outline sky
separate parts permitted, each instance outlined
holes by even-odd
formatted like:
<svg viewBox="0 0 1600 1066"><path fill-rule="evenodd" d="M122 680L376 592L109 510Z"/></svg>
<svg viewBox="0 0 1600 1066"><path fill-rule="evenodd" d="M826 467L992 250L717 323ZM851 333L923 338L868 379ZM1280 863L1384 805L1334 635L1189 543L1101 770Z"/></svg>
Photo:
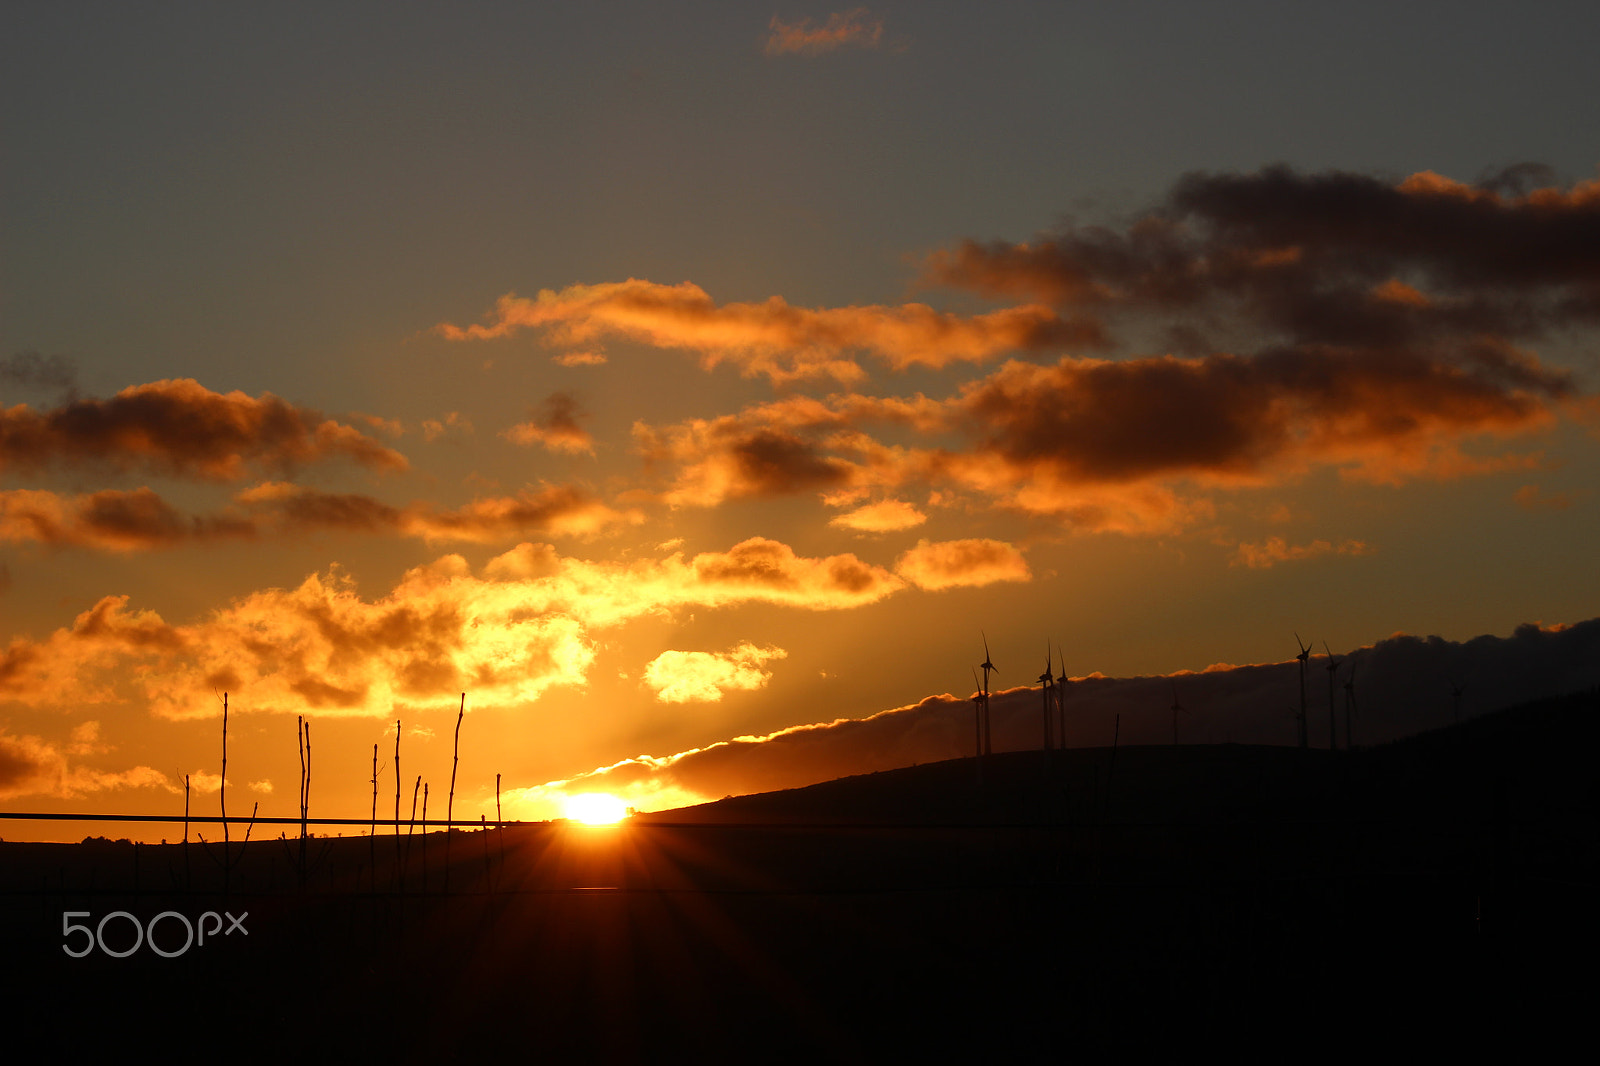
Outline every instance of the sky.
<svg viewBox="0 0 1600 1066"><path fill-rule="evenodd" d="M1067 740L1100 744L1119 713L1134 740L1169 741L1173 681L1191 683L1183 740L1295 742L1295 638L1364 662L1362 730L1371 740L1442 720L1463 686L1472 712L1523 692L1590 683L1595 637L1600 466L1600 109L1590 52L1600 18L1589 5L1179 3L819 5L60 4L0 10L0 799L8 810L180 813L186 775L197 813L220 802L222 695L229 699L228 812L298 813L298 719L313 730L312 815L362 817L377 793L447 792L461 708L455 814L494 816L496 775L507 817L555 817L569 794L601 786L643 810L971 752L972 673L988 642L1001 690L1033 685L1050 648L1084 698ZM6 837L71 837L78 830L11 822Z"/></svg>

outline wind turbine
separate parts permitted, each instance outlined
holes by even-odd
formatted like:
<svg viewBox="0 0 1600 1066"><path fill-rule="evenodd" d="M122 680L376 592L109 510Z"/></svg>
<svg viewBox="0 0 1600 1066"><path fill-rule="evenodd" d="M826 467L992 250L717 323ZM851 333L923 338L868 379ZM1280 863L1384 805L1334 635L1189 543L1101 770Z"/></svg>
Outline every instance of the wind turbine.
<svg viewBox="0 0 1600 1066"><path fill-rule="evenodd" d="M1306 688L1306 680L1307 664L1311 648L1302 644L1296 631L1295 635L1300 651L1297 657L1299 664L1300 706L1297 719L1299 746L1303 749L1308 747L1307 695Z"/></svg>
<svg viewBox="0 0 1600 1066"><path fill-rule="evenodd" d="M1336 674L1340 661L1334 658L1325 640L1325 648L1328 658L1328 662L1325 668L1328 672L1330 743L1330 751L1337 750L1336 735L1335 684Z"/></svg>
<svg viewBox="0 0 1600 1066"><path fill-rule="evenodd" d="M1458 676L1452 669L1449 676L1452 698L1454 721L1458 724L1461 720L1461 715L1463 699L1467 679L1472 672L1473 663L1469 659L1466 670Z"/></svg>
<svg viewBox="0 0 1600 1066"><path fill-rule="evenodd" d="M1450 683L1450 688L1452 697L1454 722L1458 724L1461 720L1461 710L1465 687L1465 679L1457 680L1452 676Z"/></svg>
<svg viewBox="0 0 1600 1066"><path fill-rule="evenodd" d="M986 695L983 691L978 681L976 667L972 670L975 686L973 699L975 715L975 761L978 783L982 785L983 777L984 733L983 729L986 707Z"/></svg>
<svg viewBox="0 0 1600 1066"><path fill-rule="evenodd" d="M983 683L982 688L984 712L984 728L983 751L985 755L992 753L992 738L990 725L989 702L989 675L990 671L998 672L998 668L992 663L990 654L984 633L983 637L985 653L985 661L979 666L983 671Z"/></svg>
<svg viewBox="0 0 1600 1066"><path fill-rule="evenodd" d="M1350 656L1350 674L1343 686L1345 699L1346 750L1354 751L1355 747L1353 740L1353 722L1356 704L1354 685L1354 679L1357 663L1355 656Z"/></svg>
<svg viewBox="0 0 1600 1066"><path fill-rule="evenodd" d="M1175 681L1172 681L1172 687L1174 702L1171 709L1173 717L1172 721L1173 731L1173 741L1175 747L1179 744L1178 733L1178 715L1181 713L1188 713L1186 709L1181 706Z"/></svg>

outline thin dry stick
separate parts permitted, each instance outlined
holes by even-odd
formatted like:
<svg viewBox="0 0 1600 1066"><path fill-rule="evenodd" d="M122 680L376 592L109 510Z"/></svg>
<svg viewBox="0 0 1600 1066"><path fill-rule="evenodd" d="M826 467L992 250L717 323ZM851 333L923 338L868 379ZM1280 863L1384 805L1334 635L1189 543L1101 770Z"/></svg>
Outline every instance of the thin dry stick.
<svg viewBox="0 0 1600 1066"><path fill-rule="evenodd" d="M395 867L396 877L400 875L402 859L401 844L399 830L399 816L401 793L400 755L401 721L397 718L396 725L395 756L395 774L396 780L394 826L396 859Z"/></svg>
<svg viewBox="0 0 1600 1066"><path fill-rule="evenodd" d="M459 735L464 713L465 692L461 696L461 701L457 724L455 729L451 783L447 800L445 878L444 883L445 891L448 891L450 868L450 845L453 832L453 796L459 759Z"/></svg>
<svg viewBox="0 0 1600 1066"><path fill-rule="evenodd" d="M297 716L297 744L300 761L300 776L299 805L302 816L302 827L301 836L304 837L305 829L304 820L305 816L306 782L306 764L305 739L303 734L304 720L303 716Z"/></svg>
<svg viewBox="0 0 1600 1066"><path fill-rule="evenodd" d="M247 829L244 844L248 843L259 806L259 801L253 804L251 820L247 825ZM243 844L242 846L240 856L243 857Z"/></svg>
<svg viewBox="0 0 1600 1066"><path fill-rule="evenodd" d="M422 787L423 801L423 812L422 817L424 828L424 834L422 840L422 891L426 893L427 877L427 818L428 784L424 783Z"/></svg>
<svg viewBox="0 0 1600 1066"><path fill-rule="evenodd" d="M373 775L371 781L373 787L372 802L371 827L369 833L369 841L371 872L371 886L375 893L376 864L375 851L375 835L378 769L378 754L379 746L375 742L373 758Z"/></svg>
<svg viewBox="0 0 1600 1066"><path fill-rule="evenodd" d="M300 761L299 807L302 819L300 839L300 850L297 868L301 888L304 889L305 873L306 763L306 758L303 716L297 716L297 745Z"/></svg>
<svg viewBox="0 0 1600 1066"><path fill-rule="evenodd" d="M185 886L186 890L192 887L192 873L190 865L190 857L188 843L191 789L190 788L190 775L184 775L185 815L183 849L185 864Z"/></svg>
<svg viewBox="0 0 1600 1066"><path fill-rule="evenodd" d="M504 838L503 834L504 824L501 808L501 774L497 772L496 780L497 835L499 839L500 849L503 867L504 857Z"/></svg>
<svg viewBox="0 0 1600 1066"><path fill-rule="evenodd" d="M219 802L224 836L222 860L221 864L224 875L224 895L229 891L231 880L231 845L229 837L229 827L226 814L225 796L227 761L227 734L228 700L227 693L223 693L222 698L223 711L222 732L222 762L219 789Z"/></svg>
<svg viewBox="0 0 1600 1066"><path fill-rule="evenodd" d="M409 870L409 857L411 846L411 839L416 824L418 795L422 787L422 778L419 774L414 787L413 802L411 810L411 816L406 837L404 856L402 867L402 885Z"/></svg>
<svg viewBox="0 0 1600 1066"><path fill-rule="evenodd" d="M227 859L227 849L229 841L228 823L226 819L225 792L226 787L228 695L225 691L222 696L223 710L222 737L222 755L221 778L219 788L219 803L223 821L222 825L224 833L224 858Z"/></svg>
<svg viewBox="0 0 1600 1066"><path fill-rule="evenodd" d="M307 860L308 813L309 801L309 784L311 777L311 743L309 733L309 722L302 719L304 760L303 765L303 776L301 790L301 813L302 819L300 843L300 866L301 888L305 888L308 873Z"/></svg>

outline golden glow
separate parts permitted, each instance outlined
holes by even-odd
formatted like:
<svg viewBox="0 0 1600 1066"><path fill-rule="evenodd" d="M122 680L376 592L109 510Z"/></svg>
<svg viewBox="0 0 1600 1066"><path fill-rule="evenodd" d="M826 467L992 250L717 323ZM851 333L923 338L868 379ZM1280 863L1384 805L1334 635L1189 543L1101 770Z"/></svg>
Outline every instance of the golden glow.
<svg viewBox="0 0 1600 1066"><path fill-rule="evenodd" d="M585 793L568 797L564 811L568 819L590 825L609 825L618 823L626 816L627 810L622 800L612 795L603 793Z"/></svg>

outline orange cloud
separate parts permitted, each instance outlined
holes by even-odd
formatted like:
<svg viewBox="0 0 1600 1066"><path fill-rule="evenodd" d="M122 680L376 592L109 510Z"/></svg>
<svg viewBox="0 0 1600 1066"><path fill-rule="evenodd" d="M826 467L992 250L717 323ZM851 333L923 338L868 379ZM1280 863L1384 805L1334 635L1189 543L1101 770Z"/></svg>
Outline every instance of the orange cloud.
<svg viewBox="0 0 1600 1066"><path fill-rule="evenodd" d="M1514 503L1526 511L1558 511L1568 509L1574 501L1570 493L1552 493L1547 495L1542 493L1538 485L1530 484L1518 489L1513 496Z"/></svg>
<svg viewBox="0 0 1600 1066"><path fill-rule="evenodd" d="M260 506L287 531L302 531L325 528L368 532L392 531L433 541L501 542L528 535L591 535L613 524L639 522L643 517L636 511L619 512L573 485L546 485L537 490L526 489L514 496L482 497L457 509L443 509L420 501L399 509L358 494L333 494L286 483L268 482L235 495L237 502Z"/></svg>
<svg viewBox="0 0 1600 1066"><path fill-rule="evenodd" d="M175 379L128 387L108 400L76 400L44 412L22 405L0 410L0 470L30 470L64 462L94 462L117 468L215 480L236 480L252 469L283 470L340 457L379 470L404 470L407 459L353 427L323 417L315 410L294 406L266 392L256 399L238 391L218 395L190 379Z"/></svg>
<svg viewBox="0 0 1600 1066"><path fill-rule="evenodd" d="M644 519L640 512L615 510L582 490L572 486L556 485L534 491L526 490L513 497L480 498L456 510L436 510L426 505L414 504L400 515L398 526L406 534L420 536L429 541L465 541L492 543L526 535L591 535L617 524L636 524Z"/></svg>
<svg viewBox="0 0 1600 1066"><path fill-rule="evenodd" d="M635 447L650 464L670 464L676 468L672 486L660 498L672 506L713 506L729 499L790 494L799 491L836 489L854 480L854 466L843 459L823 455L818 444L780 428L753 425L738 416L724 416L711 421L696 419L660 429L637 423L634 428Z"/></svg>
<svg viewBox="0 0 1600 1066"><path fill-rule="evenodd" d="M568 394L559 392L551 395L544 401L543 411L528 421L512 426L503 436L515 443L527 445L539 443L551 451L594 454L593 437L579 425L578 419L585 416L575 399Z"/></svg>
<svg viewBox="0 0 1600 1066"><path fill-rule="evenodd" d="M605 365L608 361L606 356L602 353L589 351L571 351L552 356L552 362L565 367L590 366Z"/></svg>
<svg viewBox="0 0 1600 1066"><path fill-rule="evenodd" d="M63 747L31 735L15 735L0 727L0 800L26 796L46 796L54 798L75 798L94 792L132 788L156 787L171 792L177 791L164 774L147 766L138 766L124 771L105 771L69 761L69 755L101 754L109 749L97 744L97 723L88 722L74 730L73 740ZM94 734L87 745L84 740L85 734Z"/></svg>
<svg viewBox="0 0 1600 1066"><path fill-rule="evenodd" d="M963 539L943 542L919 541L917 546L903 554L896 563L896 572L917 586L930 591L956 587L979 587L1001 581L1029 581L1031 572L1020 551L1005 542L987 539Z"/></svg>
<svg viewBox="0 0 1600 1066"><path fill-rule="evenodd" d="M430 443L453 434L467 435L472 433L474 429L472 423L458 412L452 411L446 414L443 419L426 419L421 424L424 440Z"/></svg>
<svg viewBox="0 0 1600 1066"><path fill-rule="evenodd" d="M774 14L769 25L771 32L765 45L767 55L796 54L814 56L844 47L877 48L881 41L884 22L862 7L846 12L833 13L820 25L814 26L808 17L788 24Z"/></svg>
<svg viewBox="0 0 1600 1066"><path fill-rule="evenodd" d="M1291 545L1282 538L1274 536L1259 544L1240 543L1229 565L1260 569L1269 568L1281 562L1299 560L1329 553L1348 555L1370 555L1374 549L1361 541L1347 539L1336 545L1326 540L1318 539L1304 545Z"/></svg>
<svg viewBox="0 0 1600 1066"><path fill-rule="evenodd" d="M143 765L122 771L104 771L81 765L69 764L62 754L31 736L12 737L0 732L0 800L24 796L42 796L70 799L96 792L134 788L158 788L170 792L178 791L160 771Z"/></svg>
<svg viewBox="0 0 1600 1066"><path fill-rule="evenodd" d="M252 593L190 625L171 625L154 612L129 610L127 596L108 597L41 641L16 638L0 657L0 699L41 707L133 702L170 719L216 715L215 689L233 691L241 711L387 717L470 689L476 706L520 707L535 703L551 686L581 686L595 657L590 632L683 607L718 607L757 602L810 610L846 609L870 604L905 587L902 580L851 555L804 558L782 543L754 537L727 550L620 564L564 558L547 545L525 544L493 560L476 576L458 555L409 571L389 593L368 601L338 569L311 576L294 589L267 589Z"/></svg>
<svg viewBox="0 0 1600 1066"><path fill-rule="evenodd" d="M138 551L171 547L188 541L254 537L257 531L251 522L234 517L186 518L163 501L159 495L147 487L131 491L109 490L67 497L47 490L0 490L0 542L37 542L58 547L77 547L116 552Z"/></svg>
<svg viewBox="0 0 1600 1066"><path fill-rule="evenodd" d="M301 532L324 529L365 532L386 532L398 528L402 519L402 511L362 494L328 493L285 482L264 482L236 493L233 499L259 512L258 522L263 524L274 518L284 531Z"/></svg>
<svg viewBox="0 0 1600 1066"><path fill-rule="evenodd" d="M873 353L897 369L918 365L938 368L959 361L981 362L1011 350L1029 350L1100 342L1099 331L1063 320L1046 306L1026 305L969 317L940 312L924 304L809 309L794 307L775 295L763 303L715 304L705 291L689 282L669 286L631 278L627 282L572 286L560 291L542 290L534 300L506 294L498 301L490 324L464 327L442 324L436 330L450 340L485 340L509 336L524 329L539 329L553 343L588 345L606 336L698 353L705 369L732 362L745 377L767 376L774 384L828 377L847 385L866 376L850 352Z"/></svg>
<svg viewBox="0 0 1600 1066"><path fill-rule="evenodd" d="M1053 365L1010 361L948 398L798 397L748 407L737 414L661 427L635 424L638 451L672 479L661 499L675 505L711 506L732 498L816 492L831 506L855 506L873 491L890 492L913 483L959 486L1021 512L1058 517L1080 529L1137 533L1172 533L1214 514L1214 503L1197 492L1286 483L1318 467L1334 467L1344 478L1394 485L1420 477L1445 479L1538 465L1538 455L1470 453L1474 441L1528 434L1551 426L1573 393L1572 376L1516 349L1485 342L1448 358L1427 352L1331 348L1274 349L1255 356L1218 355L1104 360L1064 357ZM880 424L911 434L914 445L887 445L867 432Z"/></svg>
<svg viewBox="0 0 1600 1066"><path fill-rule="evenodd" d="M64 496L44 490L0 490L0 542L36 542L53 546L119 552L156 550L188 543L288 535L323 530L416 536L429 541L502 542L528 536L590 536L618 524L636 524L644 519L640 511L614 509L580 488L568 485L548 485L509 496L481 497L459 508L445 509L418 501L400 509L363 494L329 493L285 482L264 482L236 493L232 499L246 510L205 516L184 516L147 487L132 491L108 490L82 496Z"/></svg>
<svg viewBox="0 0 1600 1066"><path fill-rule="evenodd" d="M721 700L724 692L732 690L753 691L764 687L772 674L762 668L766 662L788 656L784 649L773 647L758 647L745 641L726 653L665 651L647 665L642 675L643 682L654 691L660 702L679 703L696 701L715 702Z"/></svg>
<svg viewBox="0 0 1600 1066"><path fill-rule="evenodd" d="M911 528L926 522L926 515L911 505L900 500L890 499L860 507L850 512L831 519L829 524L862 532L887 532Z"/></svg>
<svg viewBox="0 0 1600 1066"><path fill-rule="evenodd" d="M1431 303L1427 296L1415 288L1392 277L1371 290L1374 298L1392 303L1417 307L1428 307Z"/></svg>

